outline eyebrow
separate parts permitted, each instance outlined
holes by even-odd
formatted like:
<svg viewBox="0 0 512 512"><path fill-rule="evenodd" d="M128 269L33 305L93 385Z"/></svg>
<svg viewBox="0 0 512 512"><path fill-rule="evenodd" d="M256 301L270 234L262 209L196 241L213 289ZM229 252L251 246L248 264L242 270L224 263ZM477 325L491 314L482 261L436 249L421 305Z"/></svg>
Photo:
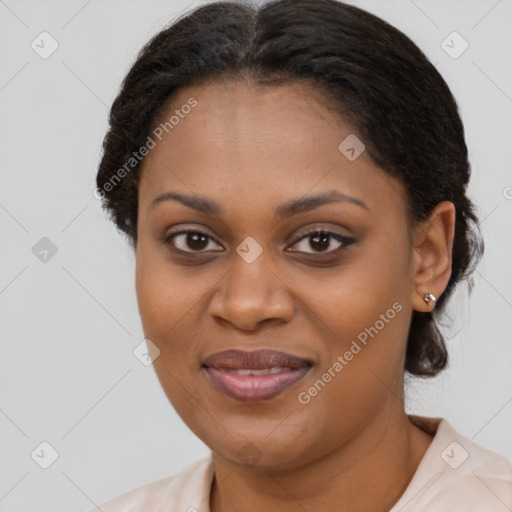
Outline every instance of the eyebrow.
<svg viewBox="0 0 512 512"><path fill-rule="evenodd" d="M291 200L277 207L276 212L281 219L288 218L299 213L303 213L334 202L344 202L356 205L369 211L369 207L360 199L352 197L337 190L331 190L320 194L312 196L306 196L296 199ZM223 213L223 210L219 203L204 197L193 195L188 195L170 191L161 194L152 200L149 206L148 210L152 210L160 203L166 201L176 201L188 207L206 214L219 215Z"/></svg>

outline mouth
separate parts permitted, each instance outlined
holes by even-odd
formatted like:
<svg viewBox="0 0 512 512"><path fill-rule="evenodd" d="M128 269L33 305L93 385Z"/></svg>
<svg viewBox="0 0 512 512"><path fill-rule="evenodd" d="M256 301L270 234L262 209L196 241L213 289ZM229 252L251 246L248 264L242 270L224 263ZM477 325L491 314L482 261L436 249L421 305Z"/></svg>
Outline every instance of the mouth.
<svg viewBox="0 0 512 512"><path fill-rule="evenodd" d="M264 400L269 400L281 394L302 379L312 368L312 362L283 352L272 350L245 351L235 350L228 350L211 355L205 360L202 367L208 377L211 384L218 390L233 399L243 402L254 402Z"/></svg>

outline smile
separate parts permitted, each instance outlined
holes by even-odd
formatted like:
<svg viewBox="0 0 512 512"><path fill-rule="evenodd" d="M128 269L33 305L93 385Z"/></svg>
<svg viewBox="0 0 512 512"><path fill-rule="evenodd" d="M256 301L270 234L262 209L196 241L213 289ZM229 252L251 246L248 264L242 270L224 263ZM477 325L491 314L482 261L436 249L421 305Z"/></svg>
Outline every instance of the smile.
<svg viewBox="0 0 512 512"><path fill-rule="evenodd" d="M310 362L287 353L271 350L262 350L250 352L235 350L230 350L215 354L207 358L202 366L208 377L210 382L216 389L234 400L245 402L253 402L272 399L291 387L304 377L310 370L312 366Z"/></svg>

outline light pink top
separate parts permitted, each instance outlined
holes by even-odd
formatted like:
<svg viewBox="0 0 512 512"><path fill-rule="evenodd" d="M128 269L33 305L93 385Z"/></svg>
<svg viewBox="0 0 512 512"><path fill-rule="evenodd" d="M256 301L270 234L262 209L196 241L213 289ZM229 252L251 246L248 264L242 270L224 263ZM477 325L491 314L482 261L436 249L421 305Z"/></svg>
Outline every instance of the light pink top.
<svg viewBox="0 0 512 512"><path fill-rule="evenodd" d="M512 462L501 456L482 447L457 433L444 418L429 418L409 415L411 420L434 437L404 493L389 512L512 512ZM209 512L209 497L214 474L212 458L208 457L195 463L179 474L142 486L100 506L102 512Z"/></svg>

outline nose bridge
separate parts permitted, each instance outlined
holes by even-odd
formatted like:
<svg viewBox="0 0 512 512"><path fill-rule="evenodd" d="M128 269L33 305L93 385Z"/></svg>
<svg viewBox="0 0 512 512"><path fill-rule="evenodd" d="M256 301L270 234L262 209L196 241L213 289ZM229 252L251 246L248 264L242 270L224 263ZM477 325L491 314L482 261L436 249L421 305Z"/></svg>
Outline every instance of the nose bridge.
<svg viewBox="0 0 512 512"><path fill-rule="evenodd" d="M289 295L283 285L271 269L269 263L272 259L271 255L263 251L254 259L254 248L249 240L248 247L242 243L237 249L238 254L234 254L232 267L223 280L221 288L215 296L211 304L210 311L212 315L222 318L242 329L252 329L260 322L264 320L273 319L289 320L293 313L293 304ZM252 256L247 258L252 252Z"/></svg>
<svg viewBox="0 0 512 512"><path fill-rule="evenodd" d="M235 307L244 308L262 308L269 300L278 287L278 282L273 274L268 267L268 255L263 251L255 257L254 247L252 247L248 244L241 243L237 250L237 255L233 257L233 263L232 268L226 277L225 290L226 294L225 299L233 302ZM242 251L247 250L247 244L249 248L248 252L245 253Z"/></svg>

